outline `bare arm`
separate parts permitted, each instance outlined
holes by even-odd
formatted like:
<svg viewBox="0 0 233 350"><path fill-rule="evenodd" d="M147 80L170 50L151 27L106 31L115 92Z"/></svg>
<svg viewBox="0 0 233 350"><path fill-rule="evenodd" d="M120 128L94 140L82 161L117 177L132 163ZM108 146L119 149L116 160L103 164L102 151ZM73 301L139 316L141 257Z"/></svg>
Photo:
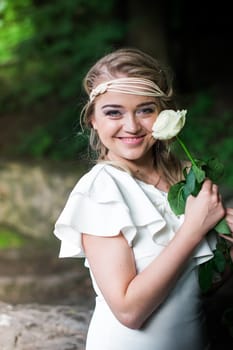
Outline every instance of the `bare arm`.
<svg viewBox="0 0 233 350"><path fill-rule="evenodd" d="M184 222L173 239L160 255L153 260L143 271L137 274L132 250L128 245L123 235L119 235L109 238L92 236L87 234L83 234L83 244L87 258L98 285L102 292L109 306L119 321L128 327L133 328L140 328L144 322L150 315L163 301L181 273L185 263L188 259L195 248L205 235L224 215L224 210L221 202L219 198L217 187L208 180L204 183L202 190L196 198L190 196L187 201L185 217Z"/></svg>

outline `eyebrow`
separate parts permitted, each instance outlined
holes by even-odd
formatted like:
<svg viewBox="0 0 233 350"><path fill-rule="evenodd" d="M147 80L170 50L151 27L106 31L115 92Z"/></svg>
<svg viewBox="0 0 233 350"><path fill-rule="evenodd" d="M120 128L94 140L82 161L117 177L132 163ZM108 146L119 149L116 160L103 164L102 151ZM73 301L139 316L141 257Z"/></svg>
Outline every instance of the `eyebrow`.
<svg viewBox="0 0 233 350"><path fill-rule="evenodd" d="M120 108L124 107L122 105L114 104L109 104L102 106L101 109L110 108L108 107L113 108ZM147 101L149 102L144 102L137 105L136 104L136 108L150 105L155 105L157 104L153 101Z"/></svg>

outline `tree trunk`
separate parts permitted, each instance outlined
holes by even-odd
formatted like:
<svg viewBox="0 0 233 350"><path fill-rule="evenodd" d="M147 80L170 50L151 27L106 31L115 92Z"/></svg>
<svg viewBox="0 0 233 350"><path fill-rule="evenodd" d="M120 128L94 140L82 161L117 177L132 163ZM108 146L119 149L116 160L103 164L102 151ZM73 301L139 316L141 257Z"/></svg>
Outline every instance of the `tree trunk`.
<svg viewBox="0 0 233 350"><path fill-rule="evenodd" d="M128 36L127 40L130 45L139 48L158 59L164 63L169 65L169 60L167 48L167 40L166 36L164 16L163 12L162 1L158 1L152 2L148 0L140 1L128 0L128 21L129 25L128 32Z"/></svg>

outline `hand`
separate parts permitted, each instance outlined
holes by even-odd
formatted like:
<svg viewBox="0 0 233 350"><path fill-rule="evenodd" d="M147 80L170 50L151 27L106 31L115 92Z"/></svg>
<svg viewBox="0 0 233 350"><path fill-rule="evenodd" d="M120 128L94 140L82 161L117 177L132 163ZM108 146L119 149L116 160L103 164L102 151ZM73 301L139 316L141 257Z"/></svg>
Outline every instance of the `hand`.
<svg viewBox="0 0 233 350"><path fill-rule="evenodd" d="M219 222L223 218L225 214L225 210L218 190L218 186L214 184L210 179L205 180L199 193L196 197L190 195L187 199L185 211L185 218L186 224L188 221L191 228L193 225L192 232L194 230L199 233L203 236Z"/></svg>
<svg viewBox="0 0 233 350"><path fill-rule="evenodd" d="M225 218L229 227L231 231L231 236L229 235L219 234L221 237L232 243L232 245L230 249L230 255L233 262L233 208L226 208L226 214Z"/></svg>
<svg viewBox="0 0 233 350"><path fill-rule="evenodd" d="M233 208L226 208L226 214L225 218L232 233L233 236Z"/></svg>
<svg viewBox="0 0 233 350"><path fill-rule="evenodd" d="M228 225L231 231L231 236L229 235L219 234L219 235L230 242L232 242L233 244L233 208L226 208L226 213L225 218Z"/></svg>

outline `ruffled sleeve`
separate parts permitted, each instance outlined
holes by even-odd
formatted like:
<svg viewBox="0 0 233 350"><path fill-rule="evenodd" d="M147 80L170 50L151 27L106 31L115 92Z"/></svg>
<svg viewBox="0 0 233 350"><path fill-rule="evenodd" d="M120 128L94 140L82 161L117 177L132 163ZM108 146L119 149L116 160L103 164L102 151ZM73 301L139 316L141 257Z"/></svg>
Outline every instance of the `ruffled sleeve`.
<svg viewBox="0 0 233 350"><path fill-rule="evenodd" d="M126 237L130 245L136 233L135 227L130 219L130 216L126 207L121 203L113 201L102 203L96 202L91 198L85 195L78 193L73 193L68 200L66 205L55 225L55 234L61 241L60 257L79 256L84 256L81 241L81 233L86 233L99 236L117 236L121 230Z"/></svg>
<svg viewBox="0 0 233 350"><path fill-rule="evenodd" d="M54 233L61 241L61 247L59 257L84 257L81 234L86 233L99 236L115 236L122 232L131 247L137 231L137 226L147 226L152 235L156 232L160 231L166 224L162 217L144 193L128 174L117 169L117 177L112 174L108 169L113 167L101 165L97 165L80 180L71 193L66 204L55 225Z"/></svg>
<svg viewBox="0 0 233 350"><path fill-rule="evenodd" d="M211 232L204 238L196 248L193 254L193 257L196 265L199 265L213 258L214 254L213 252L216 248L216 245L217 241L216 236L214 232Z"/></svg>

